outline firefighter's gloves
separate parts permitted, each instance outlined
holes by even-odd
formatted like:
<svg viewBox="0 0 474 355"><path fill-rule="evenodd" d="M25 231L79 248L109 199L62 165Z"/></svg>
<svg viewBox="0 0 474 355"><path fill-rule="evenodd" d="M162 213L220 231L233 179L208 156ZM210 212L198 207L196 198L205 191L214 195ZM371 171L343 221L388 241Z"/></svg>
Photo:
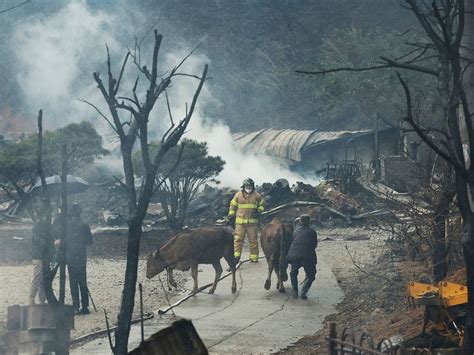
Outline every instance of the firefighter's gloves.
<svg viewBox="0 0 474 355"><path fill-rule="evenodd" d="M234 216L228 216L224 218L225 221L227 225L229 225L233 224Z"/></svg>

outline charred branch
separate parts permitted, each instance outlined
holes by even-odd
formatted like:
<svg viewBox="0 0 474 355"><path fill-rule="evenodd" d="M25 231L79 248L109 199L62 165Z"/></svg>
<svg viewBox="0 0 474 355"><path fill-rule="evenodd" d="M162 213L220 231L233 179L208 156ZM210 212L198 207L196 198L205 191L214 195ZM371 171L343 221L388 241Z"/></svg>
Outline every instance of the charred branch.
<svg viewBox="0 0 474 355"><path fill-rule="evenodd" d="M25 5L32 1L31 0L27 0L23 2L9 8L2 10L0 10L0 14L8 12L24 5Z"/></svg>
<svg viewBox="0 0 474 355"><path fill-rule="evenodd" d="M430 68L425 67L413 64L411 64L415 61L406 62L398 62L383 56L379 58L384 62L378 65L358 68L350 67L344 67L312 71L296 70L297 73L313 75L321 75L338 72L362 72L383 69L397 68L412 71L418 72L435 76L438 76L438 72ZM417 56L416 61L420 61Z"/></svg>
<svg viewBox="0 0 474 355"><path fill-rule="evenodd" d="M405 120L428 146L432 149L444 159L448 162L458 167L462 168L457 161L453 160L451 156L443 150L426 134L426 130L422 129L417 122L415 122L412 111L412 100L410 91L408 86L399 73L397 71L397 76L404 90L405 95L406 99L406 111L407 109Z"/></svg>

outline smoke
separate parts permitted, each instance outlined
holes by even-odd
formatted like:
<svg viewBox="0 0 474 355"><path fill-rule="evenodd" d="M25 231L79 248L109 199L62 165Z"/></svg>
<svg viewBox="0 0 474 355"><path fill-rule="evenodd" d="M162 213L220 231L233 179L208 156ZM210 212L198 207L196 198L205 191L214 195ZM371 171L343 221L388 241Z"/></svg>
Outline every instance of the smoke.
<svg viewBox="0 0 474 355"><path fill-rule="evenodd" d="M69 123L86 119L91 120L104 136L110 136L110 130L103 119L89 106L76 99L85 98L95 104L103 111L107 112L104 101L93 80L91 73L99 69L106 80L105 55L105 43L109 46L115 72L119 69L121 58L137 33L130 33L136 30L131 22L130 16L135 18L134 23L146 23L135 19L142 17L129 4L122 2L122 6L113 6L107 11L93 11L85 1L70 1L59 11L31 17L18 23L12 35L12 47L17 60L17 82L30 108L35 113L40 107L44 109L46 122L52 129ZM223 104L214 99L211 79L204 87L200 97L186 137L208 142L210 155L220 155L226 162L224 170L218 178L224 186L239 186L244 178L251 177L259 184L266 182L272 182L279 178L285 177L292 183L305 179L269 158L242 153L233 141L229 127L221 121L211 121L205 116L206 108ZM175 121L182 118L198 84L198 80L188 77L178 77L173 82L169 95ZM177 42L175 38L167 40L165 35L161 52L168 55L160 54L163 70L171 68L180 62L189 52L189 47L183 41ZM155 140L170 126L164 99L159 101L158 106L152 113L150 124L150 132L155 132ZM212 61L201 53L195 53L188 59L180 72L200 75L205 63L210 63L210 74L212 78ZM125 72L124 83L129 83L128 88L134 80L137 71L129 70ZM116 169L118 160L109 160ZM107 164L107 160L102 160L101 164ZM140 28L140 33L148 28ZM161 21L160 26L167 25Z"/></svg>
<svg viewBox="0 0 474 355"><path fill-rule="evenodd" d="M207 142L210 155L219 155L226 161L224 169L218 177L223 186L238 187L247 176L255 180L258 185L267 182L274 182L280 178L286 178L291 184L302 181L317 183L316 177L308 179L292 171L286 166L271 157L242 152L232 138L232 133L227 125L222 120L216 121L209 120L205 114L205 107L222 104L214 98L210 84L212 80L212 62L211 66L211 78L201 92L196 110L191 120L186 137ZM181 78L174 81L171 96L176 100L171 103L174 112L185 112L185 100L190 101L197 85L190 85L189 80ZM183 66L183 72L199 75L205 64L211 61L203 55L192 55ZM188 52L183 49L166 56L167 67L175 66ZM241 131L246 131L244 126Z"/></svg>
<svg viewBox="0 0 474 355"><path fill-rule="evenodd" d="M119 48L119 44L116 40L111 29L116 27L113 17L101 11L92 13L84 1L71 1L57 12L45 16L41 14L33 16L17 24L12 36L12 47L17 60L17 82L24 96L29 109L34 112L43 107L45 114L45 123L52 128L60 127L66 124L96 117L85 104L76 100L83 97L95 99L99 96L92 78L92 73L105 58L105 44L107 43L113 55Z"/></svg>
<svg viewBox="0 0 474 355"><path fill-rule="evenodd" d="M249 153L243 153L233 141L229 127L220 122L211 124L204 121L198 116L191 126L190 137L208 142L210 155L220 155L226 162L224 170L218 178L224 186L239 187L245 177L250 177L255 180L257 184L261 184L265 182L274 182L278 179L285 178L291 183L295 183L298 181L308 181L305 178L289 170L289 168L280 164L274 159L261 155L257 156Z"/></svg>

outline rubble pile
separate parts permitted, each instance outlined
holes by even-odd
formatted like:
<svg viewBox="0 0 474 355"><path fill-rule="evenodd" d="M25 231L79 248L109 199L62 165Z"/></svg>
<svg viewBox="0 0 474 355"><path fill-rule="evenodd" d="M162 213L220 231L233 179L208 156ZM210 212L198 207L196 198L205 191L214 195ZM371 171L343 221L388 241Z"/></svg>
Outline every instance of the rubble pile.
<svg viewBox="0 0 474 355"><path fill-rule="evenodd" d="M302 182L297 182L293 187L293 191L295 196L295 200L305 201L322 202L324 202L323 201L316 187L309 184L306 184Z"/></svg>
<svg viewBox="0 0 474 355"><path fill-rule="evenodd" d="M316 187L319 196L327 203L333 208L345 214L350 215L355 215L363 212L363 208L355 199L350 196L343 193L335 189L331 183L327 182L323 182Z"/></svg>
<svg viewBox="0 0 474 355"><path fill-rule="evenodd" d="M317 186L299 182L290 187L288 180L280 179L273 183L266 182L256 188L264 197L267 211L279 207L277 213L268 214L268 219L275 215L282 219L290 221L303 213L308 213L316 223L323 223L332 219L348 220L350 216L355 216L364 212L362 205L368 205L360 196L356 199L339 191L331 182L325 181ZM126 191L116 180L92 185L83 193L70 195L69 203L79 203L83 208L83 216L86 222L94 226L125 227L128 210ZM188 205L186 225L194 227L213 225L227 215L230 202L237 190L235 189L206 185ZM149 206L145 220L145 225L149 227L166 226L167 221L164 209L154 195ZM358 201L363 201L361 205Z"/></svg>
<svg viewBox="0 0 474 355"><path fill-rule="evenodd" d="M295 200L295 195L293 191L289 188L289 182L285 179L280 179L273 183L263 183L260 189L258 189L261 194L265 197L265 201L268 209L270 208L290 202Z"/></svg>
<svg viewBox="0 0 474 355"><path fill-rule="evenodd" d="M237 190L226 188L219 188L210 186L206 184L203 189L189 205L187 223L188 225L197 226L213 225L215 221L222 218L227 215L229 208L229 204Z"/></svg>
<svg viewBox="0 0 474 355"><path fill-rule="evenodd" d="M354 198L339 191L329 182L323 182L317 186L298 182L291 187L286 179L280 179L273 183L264 183L256 189L264 196L267 211L277 208L278 212L273 214L284 220L292 220L303 213L309 214L315 223L323 223L336 218L344 220L349 216L353 216L364 212L362 205ZM189 206L187 224L192 226L213 225L216 220L220 220L227 215L230 201L237 190L213 187L206 185Z"/></svg>

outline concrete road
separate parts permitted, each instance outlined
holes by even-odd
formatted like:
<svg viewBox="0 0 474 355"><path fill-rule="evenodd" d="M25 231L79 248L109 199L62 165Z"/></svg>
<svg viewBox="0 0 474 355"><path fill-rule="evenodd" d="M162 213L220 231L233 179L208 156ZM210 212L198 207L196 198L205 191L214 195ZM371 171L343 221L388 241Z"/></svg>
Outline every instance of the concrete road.
<svg viewBox="0 0 474 355"><path fill-rule="evenodd" d="M270 353L286 347L302 337L313 333L322 328L324 317L334 312L334 306L342 299L342 293L330 269L331 262L327 262L324 257L319 257L318 271L315 282L308 295L308 300L293 299L290 295L290 283L286 282L287 294L281 294L275 288L276 276L273 277L271 290L265 290L263 286L267 273L267 264L265 260L260 260L259 264L244 263L237 272L237 293L233 295L231 291L231 280L230 276L219 283L214 295L201 293L191 298L174 309L175 316L171 313L162 316L156 315L154 320L145 323L145 335L148 336L170 324L177 317L183 317L192 320L196 329L211 353L219 354L258 353ZM98 339L73 350L71 354L103 354L110 353L106 339ZM213 281L214 273L212 266L200 265L199 286ZM140 326L133 326L131 334L130 350L139 345L140 339ZM190 276L186 287L192 289L192 280ZM305 278L302 270L299 276L301 281ZM171 304L178 300L181 296L171 300Z"/></svg>

